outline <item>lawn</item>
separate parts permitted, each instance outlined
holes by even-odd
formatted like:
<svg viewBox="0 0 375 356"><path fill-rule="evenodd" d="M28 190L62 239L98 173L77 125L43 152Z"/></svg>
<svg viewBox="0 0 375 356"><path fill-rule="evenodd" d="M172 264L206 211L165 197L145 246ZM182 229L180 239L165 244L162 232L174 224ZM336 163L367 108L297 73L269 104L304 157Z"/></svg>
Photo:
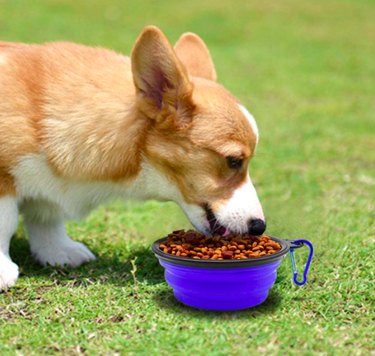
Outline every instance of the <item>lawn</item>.
<svg viewBox="0 0 375 356"><path fill-rule="evenodd" d="M204 38L211 50L220 80L249 108L257 119L261 136L257 154L249 166L268 221L268 233L285 238L305 237L314 243L316 250L307 286L299 287L292 284L290 260L285 259L278 272L278 278L267 300L263 305L245 311L220 313L195 310L177 303L163 278L163 271L150 251L151 242L174 229L190 226L175 204L117 202L100 208L83 221L68 223L70 236L87 244L98 257L97 261L77 269L43 268L32 261L22 224L12 242L11 255L22 271L16 287L0 295L0 355L81 354L175 355L246 355L260 353L271 355L299 354L344 355L374 355L374 303L375 163L375 3L369 0L269 1L230 0L134 1L45 0L41 1L0 0L0 40L35 42L66 40L108 47L128 54L136 37L145 24L159 25L173 42L185 31L197 32ZM306 254L298 253L300 267Z"/></svg>

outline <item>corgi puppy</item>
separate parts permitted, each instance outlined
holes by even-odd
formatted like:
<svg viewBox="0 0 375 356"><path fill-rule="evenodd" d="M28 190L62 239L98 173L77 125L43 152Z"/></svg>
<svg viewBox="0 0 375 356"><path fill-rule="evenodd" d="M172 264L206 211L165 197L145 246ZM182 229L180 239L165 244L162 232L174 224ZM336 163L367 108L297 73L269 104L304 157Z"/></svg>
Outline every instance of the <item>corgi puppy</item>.
<svg viewBox="0 0 375 356"><path fill-rule="evenodd" d="M75 267L96 258L83 243L73 241L66 233L63 221L82 218L98 205L119 197L125 199L174 201L181 207L195 228L205 234L249 233L259 235L265 231L265 221L261 206L248 172L248 164L254 153L258 140L258 130L254 118L237 99L216 81L216 72L206 44L194 33L184 33L173 48L165 36L157 27L145 27L135 44L130 58L106 49L88 47L71 43L53 43L34 45L0 42L0 290L7 289L16 283L19 269L9 256L9 243L17 228L19 213L23 216L32 254L43 265L66 265Z"/></svg>

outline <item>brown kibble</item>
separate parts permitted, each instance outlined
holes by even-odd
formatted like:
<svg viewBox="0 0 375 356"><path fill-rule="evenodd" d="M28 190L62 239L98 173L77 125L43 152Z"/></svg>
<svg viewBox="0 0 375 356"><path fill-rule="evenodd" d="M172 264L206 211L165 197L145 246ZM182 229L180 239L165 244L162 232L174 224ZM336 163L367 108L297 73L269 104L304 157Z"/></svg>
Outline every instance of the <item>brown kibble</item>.
<svg viewBox="0 0 375 356"><path fill-rule="evenodd" d="M193 244L198 243L200 239L198 238L200 237L195 234L197 233L191 232L189 231L184 237L185 241L188 243Z"/></svg>
<svg viewBox="0 0 375 356"><path fill-rule="evenodd" d="M239 260L259 257L274 254L281 250L280 244L266 236L257 237L249 235L230 235L225 237L219 236L207 237L193 230L186 231L178 230L169 235L166 241L162 243L159 247L164 253L168 253L180 257L185 257L194 259L213 260Z"/></svg>
<svg viewBox="0 0 375 356"><path fill-rule="evenodd" d="M226 250L222 251L222 257L225 259L231 259L233 255L233 251L229 251Z"/></svg>

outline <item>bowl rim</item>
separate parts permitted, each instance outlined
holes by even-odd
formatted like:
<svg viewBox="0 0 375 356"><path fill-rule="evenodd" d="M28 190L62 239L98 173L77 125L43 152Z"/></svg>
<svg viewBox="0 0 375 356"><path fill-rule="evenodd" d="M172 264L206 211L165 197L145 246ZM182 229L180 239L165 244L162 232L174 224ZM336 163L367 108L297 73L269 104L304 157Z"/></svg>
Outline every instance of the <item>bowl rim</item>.
<svg viewBox="0 0 375 356"><path fill-rule="evenodd" d="M175 265L209 269L219 269L238 268L259 266L272 264L274 262L283 259L290 249L291 245L291 241L282 239L267 235L271 239L277 242L282 246L281 250L274 254L260 257L237 260L214 260L194 259L186 257L177 256L163 252L159 247L161 243L166 241L168 237L164 237L155 241L152 245L152 251L158 259L169 263Z"/></svg>

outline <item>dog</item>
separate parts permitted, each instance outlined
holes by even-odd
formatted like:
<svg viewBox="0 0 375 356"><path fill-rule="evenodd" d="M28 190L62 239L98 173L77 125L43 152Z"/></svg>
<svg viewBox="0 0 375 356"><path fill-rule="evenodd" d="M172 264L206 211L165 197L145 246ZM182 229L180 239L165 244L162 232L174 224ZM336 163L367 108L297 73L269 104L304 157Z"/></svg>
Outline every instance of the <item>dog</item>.
<svg viewBox="0 0 375 356"><path fill-rule="evenodd" d="M94 254L83 244L69 239L63 221L82 218L98 205L116 198L146 200L174 201L181 207L194 227L205 234L249 233L259 235L265 231L266 225L262 208L248 172L248 164L254 153L258 140L258 129L254 118L237 99L216 81L216 71L207 46L200 37L192 33L184 33L173 47L158 27L148 26L142 31L134 45L130 58L103 48L94 48L67 42L48 43L43 45L0 42L0 290L4 290L14 285L18 277L18 267L9 256L10 239L17 229L19 213L23 215L24 225L29 238L32 255L43 265L76 267L95 258Z"/></svg>

